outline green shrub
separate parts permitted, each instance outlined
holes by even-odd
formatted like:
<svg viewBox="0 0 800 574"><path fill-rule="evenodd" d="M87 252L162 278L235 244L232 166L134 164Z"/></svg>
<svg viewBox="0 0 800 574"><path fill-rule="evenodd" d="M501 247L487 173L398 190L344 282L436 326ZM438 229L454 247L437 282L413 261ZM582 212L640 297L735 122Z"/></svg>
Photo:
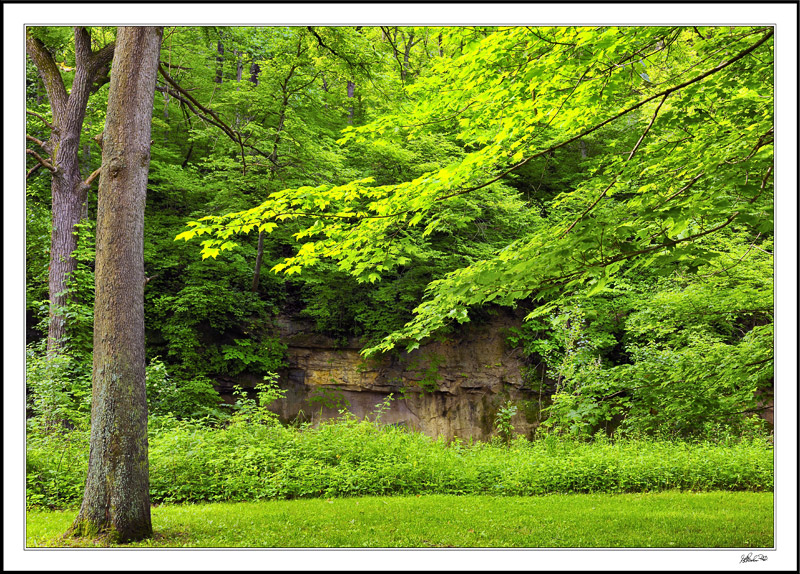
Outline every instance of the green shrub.
<svg viewBox="0 0 800 574"><path fill-rule="evenodd" d="M211 379L203 376L197 376L189 380L181 380L177 381L170 375L164 362L158 357L153 357L146 369L146 382L147 388L148 410L151 415L162 416L170 413L180 419L201 419L207 417L216 421L223 421L229 416L222 408L221 398L213 386Z"/></svg>
<svg viewBox="0 0 800 574"><path fill-rule="evenodd" d="M40 420L42 430L46 431L64 427L87 427L91 408L91 361L77 359L68 354L47 356L44 340L27 346L26 351L26 382L28 407L31 413Z"/></svg>
<svg viewBox="0 0 800 574"><path fill-rule="evenodd" d="M373 420L359 420L346 412L340 419L321 423L317 428L282 426L269 417L263 421L256 416L261 403L249 404L220 429L198 420L180 420L173 415L152 417L150 424L150 470L151 498L154 503L256 500L368 495L449 494L539 495L553 493L619 493L682 490L700 491L719 490L771 491L773 487L773 453L770 441L762 437L744 438L724 444L646 439L577 441L552 435L532 442L518 435L507 444L438 440ZM88 436L80 433L45 436L32 429L28 445L28 504L32 506L75 505L79 500L85 474Z"/></svg>
<svg viewBox="0 0 800 574"><path fill-rule="evenodd" d="M517 407L509 400L499 408L494 421L496 429L502 441L508 446L510 445L513 435L514 427L511 420L517 412Z"/></svg>
<svg viewBox="0 0 800 574"><path fill-rule="evenodd" d="M89 430L67 430L53 431L42 418L35 418L28 421L26 448L26 501L28 507L43 507L54 508L78 505L82 497L88 465Z"/></svg>

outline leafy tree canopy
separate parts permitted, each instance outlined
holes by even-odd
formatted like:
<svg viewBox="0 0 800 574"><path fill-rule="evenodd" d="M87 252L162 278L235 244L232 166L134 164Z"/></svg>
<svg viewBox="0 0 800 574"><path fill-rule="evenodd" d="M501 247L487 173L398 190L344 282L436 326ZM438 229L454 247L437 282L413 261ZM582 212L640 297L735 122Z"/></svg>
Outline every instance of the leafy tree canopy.
<svg viewBox="0 0 800 574"><path fill-rule="evenodd" d="M176 240L209 235L202 243L203 259L235 247L234 236L255 231L269 233L292 222L299 249L272 268L291 276L328 258L361 282L373 282L416 259L434 237L477 221L482 210L533 211L521 203L524 168L568 150L581 149L580 176L574 186L550 190L539 218L527 218L512 239L492 253L432 281L412 320L370 351L388 350L404 340L410 349L447 322L468 320L470 307L490 303L509 305L530 297L547 304L533 312L540 314L579 289L596 296L611 287L617 277L644 269L666 277L680 267L694 272L720 258L709 239L726 229L739 231L754 244L772 235L773 33L770 28L594 27L553 28L497 27L441 29L441 53L415 81L404 86L406 98L398 110L360 126L347 126L338 142L347 148L361 145L380 150L438 134L452 135L465 151L452 162L405 180L378 185L374 177L357 177L345 182L277 189L255 208L198 218Z"/></svg>

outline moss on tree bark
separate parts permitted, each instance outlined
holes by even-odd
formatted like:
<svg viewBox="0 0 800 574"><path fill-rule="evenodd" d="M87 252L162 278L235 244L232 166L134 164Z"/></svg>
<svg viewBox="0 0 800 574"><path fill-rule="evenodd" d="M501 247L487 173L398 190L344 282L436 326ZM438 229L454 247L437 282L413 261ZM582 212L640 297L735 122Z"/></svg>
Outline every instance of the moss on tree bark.
<svg viewBox="0 0 800 574"><path fill-rule="evenodd" d="M98 197L97 245L95 274L96 290L94 325L94 354L89 467L82 505L71 531L73 535L106 537L118 543L145 538L152 534L150 512L145 371L143 294L144 286L143 246L144 212L149 164L151 117L162 31L161 27L121 27L118 31L103 144L103 159Z"/></svg>

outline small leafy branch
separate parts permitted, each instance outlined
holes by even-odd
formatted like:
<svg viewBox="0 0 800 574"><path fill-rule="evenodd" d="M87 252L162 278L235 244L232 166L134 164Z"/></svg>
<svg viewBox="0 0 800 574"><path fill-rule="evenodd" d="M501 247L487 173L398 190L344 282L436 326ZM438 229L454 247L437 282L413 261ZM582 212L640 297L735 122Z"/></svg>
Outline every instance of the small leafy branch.
<svg viewBox="0 0 800 574"><path fill-rule="evenodd" d="M511 400L507 400L499 409L495 417L495 428L506 446L510 446L514 431L514 427L511 421L514 416L516 415L518 410Z"/></svg>
<svg viewBox="0 0 800 574"><path fill-rule="evenodd" d="M235 407L237 411L233 418L234 423L259 424L275 427L278 423L278 415L267 408L278 400L285 398L287 392L278 387L278 374L269 372L264 378L264 382L257 384L254 388L257 393L257 398L253 399L247 396L246 392L238 384L234 389L234 393L237 397Z"/></svg>

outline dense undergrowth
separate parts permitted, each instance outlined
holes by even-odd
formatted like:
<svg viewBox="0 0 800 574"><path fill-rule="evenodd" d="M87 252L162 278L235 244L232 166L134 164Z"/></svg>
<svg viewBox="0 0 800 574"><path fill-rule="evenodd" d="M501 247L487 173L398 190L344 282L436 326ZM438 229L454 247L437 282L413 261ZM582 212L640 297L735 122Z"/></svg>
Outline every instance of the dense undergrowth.
<svg viewBox="0 0 800 574"><path fill-rule="evenodd" d="M716 442L637 439L578 441L549 436L533 441L517 436L508 446L498 439L488 442L444 441L378 422L345 416L314 428L261 424L241 418L223 429L167 417L150 417L150 482L152 503L170 503L377 495L444 494L538 495L552 493L624 493L681 490L706 491L711 490L770 491L773 487L773 451L769 440L763 437L735 438ZM80 503L87 468L88 432L44 433L34 429L28 431L27 460L27 507L69 507Z"/></svg>

